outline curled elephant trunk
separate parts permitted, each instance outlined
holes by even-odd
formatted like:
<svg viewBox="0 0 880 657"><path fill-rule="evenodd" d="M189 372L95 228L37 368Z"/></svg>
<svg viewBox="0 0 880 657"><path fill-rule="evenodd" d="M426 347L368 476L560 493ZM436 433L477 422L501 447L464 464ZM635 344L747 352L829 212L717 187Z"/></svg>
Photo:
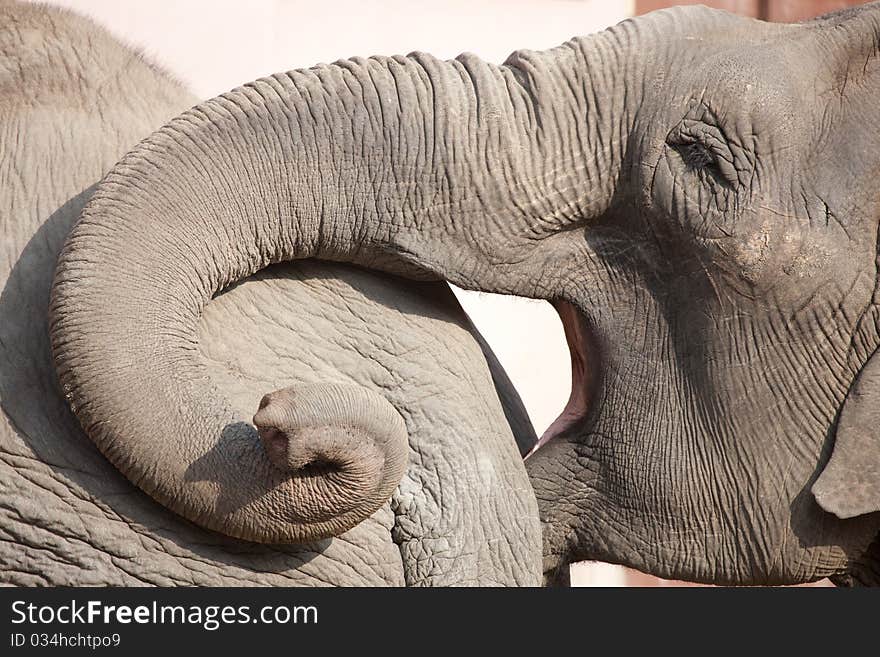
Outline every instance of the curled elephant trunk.
<svg viewBox="0 0 880 657"><path fill-rule="evenodd" d="M162 504L198 524L240 538L264 542L302 542L338 534L372 514L391 494L406 468L407 444L403 420L384 398L358 388L329 386L270 394L253 420L259 431L237 416L210 380L197 354L197 326L202 309L219 290L275 262L306 258L345 261L411 275L446 278L465 287L535 295L535 285L549 285L520 274L524 260L541 258L541 245L609 204L622 147L617 105L624 99L609 88L624 72L611 64L629 35L625 26L542 53L517 53L501 68L467 55L446 63L424 55L346 61L259 80L193 108L144 141L108 174L72 232L58 264L51 305L51 338L61 385L86 432L118 469Z"/></svg>
<svg viewBox="0 0 880 657"><path fill-rule="evenodd" d="M253 419L269 460L282 472L288 472L299 487L290 489L291 497L300 501L296 505L297 515L316 533L327 536L340 533L371 514L389 498L403 476L408 456L407 432L402 418L384 398L374 392L354 386L327 385L284 389L264 396Z"/></svg>

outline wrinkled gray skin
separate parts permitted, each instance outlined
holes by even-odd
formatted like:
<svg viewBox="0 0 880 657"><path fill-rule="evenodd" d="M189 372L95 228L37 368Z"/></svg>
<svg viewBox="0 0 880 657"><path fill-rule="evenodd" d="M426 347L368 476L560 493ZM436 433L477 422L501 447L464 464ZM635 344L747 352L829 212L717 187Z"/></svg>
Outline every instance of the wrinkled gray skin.
<svg viewBox="0 0 880 657"><path fill-rule="evenodd" d="M241 435L255 435L250 422L264 393L293 386L307 397L316 382L343 391L366 391L367 402L384 404L383 412L368 417L404 439L404 471L392 496L358 525L336 537L298 545L260 545L201 529L157 504L117 472L77 425L56 382L48 334L49 295L56 258L71 227L98 180L136 142L196 101L177 83L86 20L59 10L0 2L0 342L0 579L7 584L390 585L475 584L519 585L540 583L540 530L536 504L510 426L525 451L536 441L516 393L468 320L445 284L407 281L346 266L310 261L268 268L207 303L193 333L194 355L213 390L240 417L188 466L189 482L215 489L218 508L236 496L217 486L217 461ZM137 403L146 416L163 412L148 395L150 374L131 369L132 378L116 391ZM157 423L148 440L187 440L187 426L177 426L167 435ZM137 257L122 252L94 261L97 266L135 265ZM111 314L140 303L133 297L104 311ZM147 315L140 315L142 331L151 332ZM90 336L109 347L112 336ZM173 283L152 278L152 284L165 288ZM294 405L301 419L309 406ZM160 375L170 389L175 379Z"/></svg>
<svg viewBox="0 0 880 657"><path fill-rule="evenodd" d="M446 278L464 287L554 300L572 345L575 378L571 403L527 464L542 513L546 577L564 581L565 563L588 558L625 563L663 576L721 583L792 583L833 575L841 583L871 582L878 568L869 547L880 527L880 448L878 422L877 228L880 204L875 177L880 167L880 5L873 5L802 25L768 24L694 6L650 14L548 51L515 53L500 67L466 54L448 63L423 54L349 61L265 78L200 105L156 132L115 167L90 203L61 258L54 289L52 337L62 382L90 435L126 474L178 512L236 530L276 532L279 519L243 502L216 518L203 517L217 495L186 480L190 461L209 450L229 418L193 348L200 311L216 291L274 262L313 257L351 262L412 276ZM253 471L260 476L266 457L252 448ZM219 472L220 481L242 483L233 473Z"/></svg>

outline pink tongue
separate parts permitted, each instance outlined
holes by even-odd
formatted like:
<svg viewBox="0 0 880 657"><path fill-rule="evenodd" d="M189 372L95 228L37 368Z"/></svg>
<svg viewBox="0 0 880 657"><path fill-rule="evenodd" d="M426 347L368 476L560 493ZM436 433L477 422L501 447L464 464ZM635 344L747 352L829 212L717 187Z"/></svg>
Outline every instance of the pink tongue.
<svg viewBox="0 0 880 657"><path fill-rule="evenodd" d="M559 416L547 429L533 448L524 458L527 458L556 436L584 417L589 410L590 380L588 368L589 364L587 349L588 340L582 320L576 308L566 301L555 301L553 304L561 319L571 356L572 385L569 400Z"/></svg>

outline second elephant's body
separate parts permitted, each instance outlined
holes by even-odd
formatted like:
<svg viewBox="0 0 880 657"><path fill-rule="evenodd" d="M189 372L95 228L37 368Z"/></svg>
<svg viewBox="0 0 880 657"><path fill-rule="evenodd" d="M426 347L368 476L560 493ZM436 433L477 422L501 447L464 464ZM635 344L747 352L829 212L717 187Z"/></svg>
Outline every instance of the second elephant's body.
<svg viewBox="0 0 880 657"><path fill-rule="evenodd" d="M498 395L525 445L534 438L519 401L497 364L488 365L477 334L445 284L408 282L339 265L315 262L272 268L226 291L208 305L199 323L198 356L237 416L249 418L263 393L278 387L317 382L353 383L383 394L403 417L409 436L408 468L394 497L367 520L338 537L300 545L261 545L206 531L160 506L120 474L87 438L70 411L56 380L49 341L47 311L55 262L70 229L101 177L136 142L196 101L182 87L84 18L49 8L14 3L0 5L0 221L0 406L0 577L5 584L155 585L325 585L536 584L540 577L540 535L536 503ZM210 450L189 471L191 485L213 487ZM138 402L140 391L135 385L117 392ZM187 427L177 428L185 441Z"/></svg>

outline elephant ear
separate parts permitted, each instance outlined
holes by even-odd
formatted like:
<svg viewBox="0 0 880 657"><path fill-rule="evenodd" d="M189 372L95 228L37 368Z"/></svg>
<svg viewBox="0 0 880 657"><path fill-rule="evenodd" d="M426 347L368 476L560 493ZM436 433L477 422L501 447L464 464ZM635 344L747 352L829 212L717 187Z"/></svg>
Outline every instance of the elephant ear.
<svg viewBox="0 0 880 657"><path fill-rule="evenodd" d="M880 352L875 352L864 366L847 396L840 412L833 451L830 460L812 487L812 491L818 503L824 510L844 519L880 510Z"/></svg>

